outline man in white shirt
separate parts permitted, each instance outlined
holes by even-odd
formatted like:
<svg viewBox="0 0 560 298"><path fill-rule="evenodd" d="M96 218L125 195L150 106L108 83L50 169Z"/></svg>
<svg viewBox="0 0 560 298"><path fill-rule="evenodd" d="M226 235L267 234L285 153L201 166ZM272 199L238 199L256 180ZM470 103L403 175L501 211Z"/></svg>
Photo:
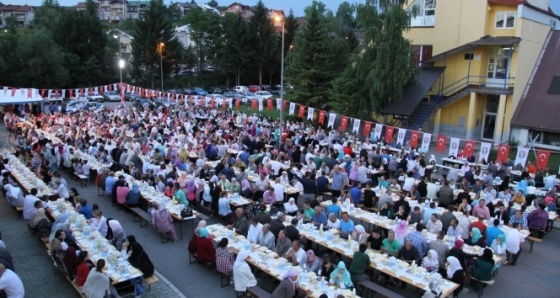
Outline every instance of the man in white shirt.
<svg viewBox="0 0 560 298"><path fill-rule="evenodd" d="M521 227L517 222L512 224L512 229L506 232L505 236L506 238L506 245L507 259L509 263L513 266L515 266L517 260L521 252L521 243L525 241L524 236L520 233Z"/></svg>
<svg viewBox="0 0 560 298"><path fill-rule="evenodd" d="M274 188L274 193L276 197L276 202L282 202L284 201L284 197L285 187L281 182L280 176L275 179L275 184L272 185L272 188Z"/></svg>
<svg viewBox="0 0 560 298"><path fill-rule="evenodd" d="M439 187L432 181L428 183L427 184L427 194L426 198L431 199L437 197L437 193L439 189Z"/></svg>
<svg viewBox="0 0 560 298"><path fill-rule="evenodd" d="M23 216L24 220L29 220L29 213L35 208L34 206L35 202L40 200L36 196L38 192L36 188L32 188L30 192L31 193L24 197L23 206Z"/></svg>
<svg viewBox="0 0 560 298"><path fill-rule="evenodd" d="M368 169L365 165L365 163L359 162L359 167L357 171L357 179L362 185L362 186L370 182L370 180L367 175L368 173Z"/></svg>
<svg viewBox="0 0 560 298"><path fill-rule="evenodd" d="M328 215L327 227L330 229L334 229L338 230L340 227L340 221L333 212Z"/></svg>
<svg viewBox="0 0 560 298"><path fill-rule="evenodd" d="M4 264L0 263L0 290L4 291L7 297L12 298L25 298L25 292L23 284L21 280L16 273L9 269L5 268Z"/></svg>
<svg viewBox="0 0 560 298"><path fill-rule="evenodd" d="M456 219L452 219L450 223L450 225L447 231L447 236L454 237L456 240L459 236L460 237L462 238L463 230L458 224L458 220Z"/></svg>
<svg viewBox="0 0 560 298"><path fill-rule="evenodd" d="M430 220L427 224L426 227L429 233L430 232L436 234L440 231L442 230L442 223L439 219L439 215L435 213L433 214L432 215Z"/></svg>
<svg viewBox="0 0 560 298"><path fill-rule="evenodd" d="M469 212L465 210L462 214L457 216L458 227L462 230L461 234L461 238L465 240L468 239L471 225L471 222L469 218Z"/></svg>
<svg viewBox="0 0 560 298"><path fill-rule="evenodd" d="M292 246L284 256L287 259L291 262L293 266L297 266L297 265L306 263L307 261L307 257L306 253L302 247L301 249L301 245L299 240L295 240L292 242Z"/></svg>
<svg viewBox="0 0 560 298"><path fill-rule="evenodd" d="M256 217L255 217L251 219L249 228L247 236L248 241L256 243L260 237L260 236L262 232L262 224L259 223Z"/></svg>

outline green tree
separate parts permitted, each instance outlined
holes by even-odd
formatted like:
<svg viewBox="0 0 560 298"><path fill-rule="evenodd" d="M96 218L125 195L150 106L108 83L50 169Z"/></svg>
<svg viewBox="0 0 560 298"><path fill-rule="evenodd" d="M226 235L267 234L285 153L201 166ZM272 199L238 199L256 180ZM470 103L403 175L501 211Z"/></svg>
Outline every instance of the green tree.
<svg viewBox="0 0 560 298"><path fill-rule="evenodd" d="M288 55L290 48L293 44L294 38L298 29L299 29L299 25L296 18L293 13L293 11L291 8L288 15L285 19L285 45L284 52L286 56Z"/></svg>
<svg viewBox="0 0 560 298"><path fill-rule="evenodd" d="M216 65L217 54L222 37L221 17L213 13L208 13L198 7L192 9L187 15L184 20L189 26L189 30L192 39L195 44L195 54L197 58L197 68L200 73L205 69L205 66L212 65L212 66Z"/></svg>
<svg viewBox="0 0 560 298"><path fill-rule="evenodd" d="M279 56L278 37L274 29L274 21L269 18L269 11L263 3L259 0L253 11L253 14L250 20L250 27L253 40L253 59L255 62L258 73L258 80L260 85L262 85L263 70L270 64L277 60L275 57Z"/></svg>
<svg viewBox="0 0 560 298"><path fill-rule="evenodd" d="M207 3L207 5L211 6L209 7L217 8L219 4L218 3L216 0L212 0Z"/></svg>
<svg viewBox="0 0 560 298"><path fill-rule="evenodd" d="M168 9L169 18L174 21L178 21L181 19L182 15L181 10L178 3L170 2Z"/></svg>
<svg viewBox="0 0 560 298"><path fill-rule="evenodd" d="M225 15L223 22L224 31L222 51L220 53L220 60L226 74L233 74L235 79L235 85L241 85L241 76L246 70L249 65L254 53L252 47L252 37L247 22L239 15L229 13Z"/></svg>
<svg viewBox="0 0 560 298"><path fill-rule="evenodd" d="M326 19L324 4L314 1L311 5L306 8L306 15L307 23L302 30L297 33L289 57L290 63L286 75L287 82L294 86L294 89L287 94L287 98L311 105L328 102L329 94L332 82L337 71L333 68L333 60L338 58L333 56L331 51L329 37L324 27L324 23Z"/></svg>
<svg viewBox="0 0 560 298"><path fill-rule="evenodd" d="M167 7L163 4L163 0L151 0L147 8L136 23L135 29L133 33L132 50L132 73L133 77L141 82L144 86L148 86L154 89L154 77L159 76L160 58L163 63L164 76L171 72L171 67L179 56L180 42L173 36L173 26L168 13Z"/></svg>
<svg viewBox="0 0 560 298"><path fill-rule="evenodd" d="M19 73L22 68L21 61L19 57L19 52L13 49L17 49L17 48L21 35L14 30L7 29L9 30L0 34L0 82L6 85L23 85L18 82Z"/></svg>

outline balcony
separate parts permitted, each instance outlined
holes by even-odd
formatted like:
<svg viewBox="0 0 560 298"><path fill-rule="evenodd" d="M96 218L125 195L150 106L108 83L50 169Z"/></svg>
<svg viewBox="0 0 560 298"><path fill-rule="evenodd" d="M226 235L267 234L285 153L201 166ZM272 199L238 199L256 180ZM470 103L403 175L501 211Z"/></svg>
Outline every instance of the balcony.
<svg viewBox="0 0 560 298"><path fill-rule="evenodd" d="M410 26L413 27L434 27L435 25L435 15L428 15L424 16L421 16L411 17Z"/></svg>

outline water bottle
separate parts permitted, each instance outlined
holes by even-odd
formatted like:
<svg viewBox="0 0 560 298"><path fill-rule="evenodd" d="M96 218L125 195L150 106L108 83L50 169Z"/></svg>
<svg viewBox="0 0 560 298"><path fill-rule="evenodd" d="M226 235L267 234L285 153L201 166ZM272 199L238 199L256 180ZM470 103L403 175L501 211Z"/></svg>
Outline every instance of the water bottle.
<svg viewBox="0 0 560 298"><path fill-rule="evenodd" d="M319 269L317 277L317 281L320 281L321 279L322 270L320 269Z"/></svg>
<svg viewBox="0 0 560 298"><path fill-rule="evenodd" d="M304 274L307 273L307 266L305 262L304 264L303 262L302 267Z"/></svg>

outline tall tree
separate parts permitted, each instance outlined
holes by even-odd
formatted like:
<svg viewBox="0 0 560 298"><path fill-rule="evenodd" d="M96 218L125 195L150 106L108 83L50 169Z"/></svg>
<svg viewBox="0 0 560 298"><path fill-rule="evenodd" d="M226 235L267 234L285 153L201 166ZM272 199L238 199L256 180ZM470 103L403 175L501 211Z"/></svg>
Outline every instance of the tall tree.
<svg viewBox="0 0 560 298"><path fill-rule="evenodd" d="M154 76L159 76L160 58L163 65L164 76L171 72L171 67L179 54L180 42L173 36L173 26L168 14L167 7L163 4L163 0L151 0L147 8L136 23L135 29L133 33L132 50L132 60L133 76L146 86L154 87Z"/></svg>
<svg viewBox="0 0 560 298"><path fill-rule="evenodd" d="M278 36L275 34L274 25L274 21L269 18L269 11L261 0L259 0L253 11L253 15L250 20L250 27L253 38L253 46L254 58L258 71L258 76L259 84L262 85L263 69L270 63L274 62L274 55L278 55L279 52L277 40Z"/></svg>
<svg viewBox="0 0 560 298"><path fill-rule="evenodd" d="M314 105L327 102L329 95L331 84L335 74L335 69L333 69L333 62L336 58L332 54L329 44L329 37L324 27L324 23L326 19L324 4L315 1L305 9L306 13L307 24L296 35L289 58L291 61L286 73L288 82L295 88L287 94L287 98L299 101L307 104Z"/></svg>
<svg viewBox="0 0 560 298"><path fill-rule="evenodd" d="M195 52L197 59L197 67L199 72L202 72L205 68L205 66L216 65L218 45L221 41L222 37L221 17L217 14L206 12L199 7L191 9L191 10L184 20L189 26L189 30L192 39L195 44Z"/></svg>
<svg viewBox="0 0 560 298"><path fill-rule="evenodd" d="M299 25L295 16L292 9L291 8L288 15L285 19L285 42L284 46L285 46L284 50L285 56L287 56L291 47L293 44L294 38L298 29L299 29Z"/></svg>
<svg viewBox="0 0 560 298"><path fill-rule="evenodd" d="M246 70L253 56L252 41L248 23L239 15L229 13L225 15L223 22L224 31L222 51L220 52L221 62L225 70L226 74L233 74L235 78L235 85L241 85L241 76Z"/></svg>

